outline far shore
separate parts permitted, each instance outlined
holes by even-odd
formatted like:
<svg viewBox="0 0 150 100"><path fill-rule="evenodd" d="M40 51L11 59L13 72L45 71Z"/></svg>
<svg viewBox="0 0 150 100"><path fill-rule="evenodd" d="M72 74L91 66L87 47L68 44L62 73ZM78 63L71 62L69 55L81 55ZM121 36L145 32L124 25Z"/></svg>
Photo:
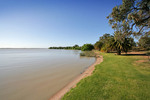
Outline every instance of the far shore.
<svg viewBox="0 0 150 100"><path fill-rule="evenodd" d="M70 91L70 89L76 87L76 84L82 79L86 77L91 75L95 68L95 65L100 64L102 61L103 63L103 56L100 56L97 52L96 55L97 53L96 57L96 61L90 66L81 74L75 78L72 82L69 83L63 88L51 97L49 100L60 100L66 93Z"/></svg>

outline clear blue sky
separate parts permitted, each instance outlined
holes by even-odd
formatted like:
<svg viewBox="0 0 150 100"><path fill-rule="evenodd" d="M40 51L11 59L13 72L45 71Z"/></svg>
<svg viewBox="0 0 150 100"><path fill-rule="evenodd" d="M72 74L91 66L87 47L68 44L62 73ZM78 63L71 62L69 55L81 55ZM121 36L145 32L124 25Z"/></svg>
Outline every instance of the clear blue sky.
<svg viewBox="0 0 150 100"><path fill-rule="evenodd" d="M99 38L101 36L105 33L109 33L112 34L113 32L110 25L109 26L108 21L106 18L111 12L113 7L117 5L121 4L122 0L0 0L0 48L47 48L50 46L72 46L76 44L80 45L80 46L86 43L90 43L94 44Z"/></svg>

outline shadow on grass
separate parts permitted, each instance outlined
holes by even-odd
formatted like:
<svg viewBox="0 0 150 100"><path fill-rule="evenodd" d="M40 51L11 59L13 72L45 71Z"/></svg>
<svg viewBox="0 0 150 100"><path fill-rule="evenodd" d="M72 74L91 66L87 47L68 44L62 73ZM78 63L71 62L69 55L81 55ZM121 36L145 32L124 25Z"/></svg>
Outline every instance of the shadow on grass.
<svg viewBox="0 0 150 100"><path fill-rule="evenodd" d="M148 56L145 54L121 54L121 56Z"/></svg>

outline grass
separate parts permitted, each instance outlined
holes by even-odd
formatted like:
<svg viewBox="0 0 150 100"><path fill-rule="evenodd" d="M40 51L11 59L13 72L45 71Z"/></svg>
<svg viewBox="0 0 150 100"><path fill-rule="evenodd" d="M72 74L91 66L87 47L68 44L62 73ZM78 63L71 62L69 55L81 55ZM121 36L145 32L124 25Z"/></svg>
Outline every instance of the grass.
<svg viewBox="0 0 150 100"><path fill-rule="evenodd" d="M102 53L104 60L101 64L97 65L96 64L96 68L92 75L86 78L81 80L77 85L78 86L72 89L66 94L64 96L62 99L63 100L150 100L150 62L144 62L136 63L137 60L146 59L148 59L141 56L118 56L113 54L107 53Z"/></svg>

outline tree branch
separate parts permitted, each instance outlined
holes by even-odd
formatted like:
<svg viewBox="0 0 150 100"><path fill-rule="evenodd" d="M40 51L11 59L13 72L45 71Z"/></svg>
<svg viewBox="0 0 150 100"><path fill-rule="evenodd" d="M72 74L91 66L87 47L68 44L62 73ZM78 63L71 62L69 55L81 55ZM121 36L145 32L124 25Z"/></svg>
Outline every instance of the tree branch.
<svg viewBox="0 0 150 100"><path fill-rule="evenodd" d="M131 30L133 30L133 26L137 23L133 23L131 27Z"/></svg>
<svg viewBox="0 0 150 100"><path fill-rule="evenodd" d="M131 29L132 30L134 25L137 24L143 23L144 22L150 18L150 16L146 18L139 21L132 24ZM145 26L145 25L144 24L144 26Z"/></svg>

